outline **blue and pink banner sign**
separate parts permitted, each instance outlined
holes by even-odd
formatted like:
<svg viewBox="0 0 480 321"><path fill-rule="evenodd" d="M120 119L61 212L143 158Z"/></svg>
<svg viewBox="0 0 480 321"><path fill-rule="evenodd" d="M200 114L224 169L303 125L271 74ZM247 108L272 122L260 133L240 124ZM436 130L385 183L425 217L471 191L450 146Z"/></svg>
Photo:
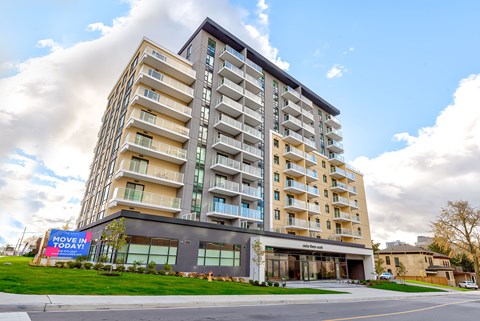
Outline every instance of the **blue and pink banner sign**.
<svg viewBox="0 0 480 321"><path fill-rule="evenodd" d="M68 257L72 258L83 255L88 255L90 246L92 232L82 232L62 230L51 230L50 235L45 253L45 256L58 257Z"/></svg>

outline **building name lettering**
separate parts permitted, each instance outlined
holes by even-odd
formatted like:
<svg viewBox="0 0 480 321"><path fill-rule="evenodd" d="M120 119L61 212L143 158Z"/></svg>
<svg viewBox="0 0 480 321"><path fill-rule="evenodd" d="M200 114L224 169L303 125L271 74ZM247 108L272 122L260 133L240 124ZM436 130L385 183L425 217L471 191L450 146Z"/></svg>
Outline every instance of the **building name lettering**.
<svg viewBox="0 0 480 321"><path fill-rule="evenodd" d="M314 249L323 249L323 246L319 245L307 244L303 244L302 246L303 248Z"/></svg>

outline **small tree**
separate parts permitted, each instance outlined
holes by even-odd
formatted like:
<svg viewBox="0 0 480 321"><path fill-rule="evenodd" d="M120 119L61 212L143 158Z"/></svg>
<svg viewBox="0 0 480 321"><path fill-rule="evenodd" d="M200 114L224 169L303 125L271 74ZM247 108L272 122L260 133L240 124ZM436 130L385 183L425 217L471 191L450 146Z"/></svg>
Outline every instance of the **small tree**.
<svg viewBox="0 0 480 321"><path fill-rule="evenodd" d="M375 260L375 272L377 276L381 275L385 270L385 267L382 265L386 262L380 258L379 258Z"/></svg>
<svg viewBox="0 0 480 321"><path fill-rule="evenodd" d="M403 279L407 272L407 271L403 263L401 262L399 262L397 268L396 266L397 274L400 278L401 282L404 283L404 279Z"/></svg>
<svg viewBox="0 0 480 321"><path fill-rule="evenodd" d="M252 247L253 251L255 255L252 260L253 262L257 267L257 279L260 283L260 267L265 261L264 262L265 251L263 247L263 245L260 240L259 241L258 239L253 242Z"/></svg>
<svg viewBox="0 0 480 321"><path fill-rule="evenodd" d="M102 241L104 245L111 247L113 253L116 253L120 249L126 246L127 242L127 235L123 233L125 233L126 228L125 223L125 219L121 218L120 220L114 220L110 223L106 225L105 229L102 235ZM109 274L112 274L113 269L113 265L111 265Z"/></svg>

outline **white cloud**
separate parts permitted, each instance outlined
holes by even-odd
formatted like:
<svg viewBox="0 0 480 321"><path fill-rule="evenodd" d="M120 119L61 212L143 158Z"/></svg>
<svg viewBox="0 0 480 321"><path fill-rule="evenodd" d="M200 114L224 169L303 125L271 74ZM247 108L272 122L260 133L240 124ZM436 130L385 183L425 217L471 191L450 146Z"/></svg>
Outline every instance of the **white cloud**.
<svg viewBox="0 0 480 321"><path fill-rule="evenodd" d="M354 51L356 49L352 47L350 47L342 53L344 54L344 55Z"/></svg>
<svg viewBox="0 0 480 321"><path fill-rule="evenodd" d="M480 97L480 75L473 75L461 81L455 93L452 104L446 107L437 118L433 126L420 129L415 137L405 133L395 135L395 139L405 141L407 146L399 150L385 153L373 159L362 157L356 159L352 164L364 172L372 235L375 241L390 241L399 239L413 243L418 235L428 235L430 231L430 223L436 219L441 208L450 200L469 200L474 207L480 206L480 196L478 192L480 148Z"/></svg>
<svg viewBox="0 0 480 321"><path fill-rule="evenodd" d="M48 55L27 60L15 65L19 71L16 75L0 79L0 124L3 132L0 141L0 222L2 239L15 243L23 226L32 231L65 224L66 220L77 216L80 210L78 202L71 202L72 198L82 199L84 185L83 181L87 179L90 163L108 93L141 40L145 36L174 51L180 48L202 21L208 16L283 68L288 68L288 64L278 56L278 50L271 45L267 34L260 32L258 28L266 28L259 22L247 25L243 21L246 15L245 9L232 7L227 1L212 0L198 1L183 1L181 6L170 1L132 0L130 12L126 16L116 18L110 26L99 23L90 24L87 29L100 31L100 38L90 41L78 43L71 47L63 48L50 38L38 41L39 46L52 49ZM45 171L41 176L38 169L42 167ZM263 2L259 2L262 8L267 5ZM21 156L23 152L33 157Z"/></svg>
<svg viewBox="0 0 480 321"><path fill-rule="evenodd" d="M337 78L341 77L347 70L344 66L337 64L335 64L329 71L328 69L326 76L328 79Z"/></svg>

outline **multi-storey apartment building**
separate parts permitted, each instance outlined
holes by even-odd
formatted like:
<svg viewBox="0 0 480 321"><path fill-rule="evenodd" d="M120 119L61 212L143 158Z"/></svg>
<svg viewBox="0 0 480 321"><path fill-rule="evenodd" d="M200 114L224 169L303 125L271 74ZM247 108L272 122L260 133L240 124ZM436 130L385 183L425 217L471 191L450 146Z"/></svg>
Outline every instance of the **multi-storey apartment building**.
<svg viewBox="0 0 480 321"><path fill-rule="evenodd" d="M370 233L362 174L344 163L340 121L335 117L339 111L305 86L213 21L207 18L176 55L148 39L143 39L109 96L78 222L78 229L93 231L96 236L91 251L92 258L101 254L122 255L130 264L133 260L154 261L158 264L171 263L178 271L209 271L247 276L253 274L250 245L258 238L266 248L266 265L261 267L269 276L295 279L368 278L373 268ZM129 246L116 254L101 246L101 231L108 222L119 217L126 217Z"/></svg>

